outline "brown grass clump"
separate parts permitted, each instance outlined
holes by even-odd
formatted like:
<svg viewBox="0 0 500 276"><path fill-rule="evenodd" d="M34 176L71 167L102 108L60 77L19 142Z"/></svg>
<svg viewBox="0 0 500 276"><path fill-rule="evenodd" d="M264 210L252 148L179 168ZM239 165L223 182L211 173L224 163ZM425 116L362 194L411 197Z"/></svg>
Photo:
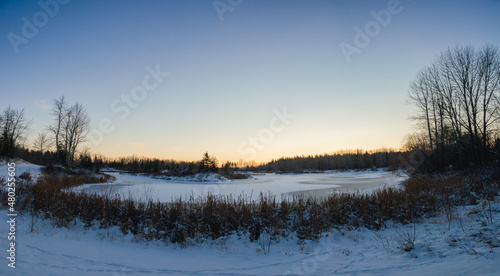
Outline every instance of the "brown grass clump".
<svg viewBox="0 0 500 276"><path fill-rule="evenodd" d="M283 237L295 234L301 239L317 239L324 233L336 227L348 226L375 229L385 227L387 221L410 223L422 218L433 216L442 209L465 204L476 204L484 199L492 199L500 191L496 175L485 177L480 174L457 175L436 177L422 176L410 178L402 184L402 188L388 188L380 189L370 194L348 193L336 193L321 202L310 199L297 198L278 202L274 196L261 194L258 200L252 201L243 196L239 197L212 195L202 198L192 197L186 200L179 199L172 203L167 204L156 202L136 202L116 196L76 193L67 189L85 183L99 183L108 181L109 177L103 175L95 176L76 175L70 176L41 176L35 185L20 185L18 191L17 206L24 210L28 210L53 221L56 226L68 227L77 220L82 221L87 228L95 226L105 229L117 225L124 234L131 233L139 239L150 240L159 240L169 243L187 244L191 241L202 241L206 239L215 239L233 234L248 234L251 241L261 242L265 239L269 245ZM4 191L0 195L4 206L6 206L6 195Z"/></svg>
<svg viewBox="0 0 500 276"><path fill-rule="evenodd" d="M37 185L46 187L50 189L53 188L62 189L66 189L78 186L85 184L104 183L114 180L114 177L106 174L102 174L98 175L71 175L67 176L47 175L42 175L37 181Z"/></svg>

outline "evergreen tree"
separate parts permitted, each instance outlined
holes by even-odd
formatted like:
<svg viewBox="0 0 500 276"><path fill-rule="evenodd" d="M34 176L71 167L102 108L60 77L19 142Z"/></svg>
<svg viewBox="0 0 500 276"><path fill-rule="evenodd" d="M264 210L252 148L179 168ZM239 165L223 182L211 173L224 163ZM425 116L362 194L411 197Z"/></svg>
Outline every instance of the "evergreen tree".
<svg viewBox="0 0 500 276"><path fill-rule="evenodd" d="M217 160L214 156L210 156L208 152L206 152L203 156L202 160L200 162L198 171L201 173L215 173L218 171L217 164Z"/></svg>

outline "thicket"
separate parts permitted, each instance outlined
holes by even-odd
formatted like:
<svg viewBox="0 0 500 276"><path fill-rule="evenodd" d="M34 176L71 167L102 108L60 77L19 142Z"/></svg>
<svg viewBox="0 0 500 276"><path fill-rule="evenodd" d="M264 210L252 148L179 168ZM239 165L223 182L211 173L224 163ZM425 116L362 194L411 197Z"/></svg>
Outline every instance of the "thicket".
<svg viewBox="0 0 500 276"><path fill-rule="evenodd" d="M82 153L72 164L71 167L56 161L56 153L49 151L30 150L25 148L19 148L16 153L16 156L28 162L49 167L64 167L66 171L75 171L82 170L92 171L98 174L101 170L114 169L129 172L133 174L144 174L154 176L164 175L166 176L181 177L191 175L198 173L217 173L229 179L244 179L249 177L238 171L238 164L228 161L220 166L217 160L214 156L210 156L208 152L203 155L201 160L192 162L153 158L144 158L135 156L116 158L107 158L101 155L94 155L93 157L86 153Z"/></svg>
<svg viewBox="0 0 500 276"><path fill-rule="evenodd" d="M453 47L441 52L432 63L420 70L410 85L408 100L417 108L417 112L413 118L420 131L407 138L406 147L410 150L416 150L432 152L422 165L418 169L423 172L430 172L443 171L451 166L455 169L469 168L475 166L482 166L498 159L500 146L500 139L498 135L500 82L500 53L497 46L489 44L477 49L471 45Z"/></svg>
<svg viewBox="0 0 500 276"><path fill-rule="evenodd" d="M68 177L40 176L35 184L30 184L28 178L20 179L17 185L17 198L16 205L19 210L51 220L59 227L69 227L78 220L84 223L86 228L97 227L105 229L116 225L125 234L130 233L143 240L159 240L168 243L179 243L184 245L209 239L215 239L233 234L248 235L252 241L258 241L266 236L270 242L278 242L280 238L296 235L301 240L318 238L321 234L334 228L344 226L378 229L385 227L388 221L410 223L422 218L434 216L439 211L452 206L468 204L476 204L482 200L491 200L500 192L498 171L489 170L485 172L471 172L431 178L427 176L414 177L404 182L401 188L388 188L380 189L370 194L350 193L335 193L321 201L310 199L297 198L290 200L277 201L275 197L261 194L258 200L251 201L243 196L237 197L212 195L202 198L190 198L184 201L180 199L168 204L157 202L136 202L128 198L123 198L118 195L114 196L79 193L63 189L77 185L81 182L74 176ZM7 194L3 188L1 195L2 207L7 207Z"/></svg>

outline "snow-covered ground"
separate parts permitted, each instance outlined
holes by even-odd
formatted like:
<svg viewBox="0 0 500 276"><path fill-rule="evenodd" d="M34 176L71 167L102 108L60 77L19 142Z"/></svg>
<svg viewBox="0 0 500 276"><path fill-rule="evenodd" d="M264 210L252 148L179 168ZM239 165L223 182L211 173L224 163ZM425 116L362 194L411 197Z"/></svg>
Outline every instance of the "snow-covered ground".
<svg viewBox="0 0 500 276"><path fill-rule="evenodd" d="M463 207L455 215L453 221L449 225L445 215L416 224L415 250L405 252L398 241L407 233L413 233L411 226L394 225L381 231L339 229L326 234L318 241L309 241L301 245L296 238L282 239L279 244L272 244L269 253L264 253L260 244L250 242L247 237L232 236L228 238L188 246L184 248L172 244L135 242L131 235L124 236L115 228L108 231L99 229L84 230L81 224L72 225L69 229L53 227L48 221L34 220L33 232L30 231L31 217L26 215L19 217L16 240L16 269L8 268L5 256L0 264L0 275L210 275L498 275L499 252L500 240L500 205L498 201L492 205L493 222L484 223L476 206ZM6 257L8 228L6 223L0 227L0 247ZM0 216L7 221L7 212L1 209Z"/></svg>
<svg viewBox="0 0 500 276"><path fill-rule="evenodd" d="M79 221L67 228L55 228L50 221L34 218L26 214L16 217L16 269L9 268L7 257L9 229L7 210L0 210L4 223L0 224L0 251L4 252L0 266L0 275L317 275L499 275L498 266L500 259L500 199L484 205L462 207L455 211L413 225L388 225L387 229L376 231L365 229L354 229L340 228L324 234L319 241L300 242L293 236L271 244L269 253L262 245L266 240L262 238L257 242L250 242L248 236L235 235L213 241L208 239L202 243L192 243L183 248L176 244L168 244L158 241L147 243L137 240L131 235L123 235L116 227L108 230L99 229L95 226L87 231ZM275 194L314 189L344 189L369 191L382 185L397 185L403 179L385 172L352 172L335 174L269 175L256 176L251 180L240 180L222 184L178 183L157 179L120 175L114 186L138 187L151 185L169 190L176 186L179 192L192 192L196 187L202 195L207 187L212 187L211 192L229 193L233 191L266 191L257 187L264 187ZM40 167L20 161L15 163L17 174L28 171L34 176L39 175ZM415 248L409 252L402 250L407 239L414 239ZM0 163L0 175L6 175L7 166ZM148 190L144 195L155 196L159 191ZM183 191L182 186L192 188Z"/></svg>
<svg viewBox="0 0 500 276"><path fill-rule="evenodd" d="M0 177L4 176L5 177L9 176L8 175L8 170L9 168L8 163L13 163L16 165L12 167L16 168L15 169L16 176L20 176L22 173L26 172L30 173L33 179L36 180L37 177L41 174L41 170L42 166L36 165L20 160L16 160L14 161L10 161L8 162L4 161L0 161Z"/></svg>
<svg viewBox="0 0 500 276"><path fill-rule="evenodd" d="M197 173L197 174L180 177L161 175L154 178L160 179L176 181L183 182L201 182L216 183L231 182L228 179L216 173Z"/></svg>
<svg viewBox="0 0 500 276"><path fill-rule="evenodd" d="M150 200L165 202L170 202L174 199L183 198L205 196L211 194L237 197L242 195L251 200L258 199L260 193L275 195L278 200L295 196L309 196L318 197L327 196L335 191L368 192L386 186L396 186L407 177L406 176L380 170L375 172L370 171L360 172L322 173L290 175L265 174L255 175L250 179L228 181L194 182L189 179L177 180L154 179L150 177L134 176L129 174L109 173L117 178L113 183L93 184L87 184L73 189L76 191L95 192L107 194L119 194L127 198L131 196L137 200Z"/></svg>

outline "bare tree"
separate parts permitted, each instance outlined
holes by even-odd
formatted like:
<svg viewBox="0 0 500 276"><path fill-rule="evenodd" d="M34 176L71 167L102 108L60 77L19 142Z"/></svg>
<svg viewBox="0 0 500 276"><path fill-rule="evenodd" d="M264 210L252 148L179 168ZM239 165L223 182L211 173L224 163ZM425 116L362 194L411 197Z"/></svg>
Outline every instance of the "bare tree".
<svg viewBox="0 0 500 276"><path fill-rule="evenodd" d="M460 104L463 116L460 118L460 122L466 131L469 137L472 150L472 155L476 155L477 149L477 144L479 136L478 131L478 122L480 95L478 89L479 77L478 54L472 46L458 47L458 46L453 49L449 49L442 54L443 65L446 66L446 70L456 92L456 96Z"/></svg>
<svg viewBox="0 0 500 276"><path fill-rule="evenodd" d="M25 117L24 110L19 110L13 109L10 105L3 112L0 116L0 126L1 130L0 137L0 156L4 156L9 158L13 158L15 149L20 141L25 138L25 135L31 122L26 120Z"/></svg>
<svg viewBox="0 0 500 276"><path fill-rule="evenodd" d="M53 144L51 140L49 138L46 132L39 132L37 135L36 139L34 140L33 145L35 149L40 151L43 154L45 150L49 149Z"/></svg>
<svg viewBox="0 0 500 276"><path fill-rule="evenodd" d="M434 89L440 96L444 113L444 120L447 125L443 126L443 129L448 126L451 131L452 140L453 139L457 141L462 139L462 125L460 121L461 117L461 111L456 89L454 87L450 75L450 71L447 69L445 59L442 54L437 60L434 66L432 77Z"/></svg>
<svg viewBox="0 0 500 276"><path fill-rule="evenodd" d="M56 145L57 154L57 158L69 165L74 161L76 150L81 143L85 142L90 130L90 118L85 108L77 102L71 106L67 105L63 97L54 101L54 106L52 110L52 113L54 117L54 124L49 127Z"/></svg>
<svg viewBox="0 0 500 276"><path fill-rule="evenodd" d="M484 147L489 146L490 140L490 127L500 118L499 113L500 76L500 55L498 51L498 47L491 45L487 45L481 50L479 60L479 82L478 86L481 103L480 111L482 112L482 124L481 129L482 143Z"/></svg>
<svg viewBox="0 0 500 276"><path fill-rule="evenodd" d="M434 143L433 134L433 130L431 125L432 117L432 107L433 103L432 92L432 88L428 80L428 68L425 68L418 73L415 81L413 81L410 85L409 99L418 109L419 114L412 119L419 120L423 120L427 131L430 149L432 150Z"/></svg>
<svg viewBox="0 0 500 276"><path fill-rule="evenodd" d="M81 143L85 142L88 134L90 130L90 118L86 110L82 105L77 102L67 110L67 114L66 119L64 122L64 137L66 154L66 163L69 164L74 160L75 154L77 148Z"/></svg>
<svg viewBox="0 0 500 276"><path fill-rule="evenodd" d="M419 109L416 118L420 124L426 126L426 131L431 149L441 148L447 143L456 145L459 159L463 148L466 149L473 162L484 162L488 148L492 145L491 136L500 118L499 96L500 92L500 55L496 46L488 45L477 51L473 46L457 47L444 51L431 66L420 71L410 86L409 100Z"/></svg>
<svg viewBox="0 0 500 276"><path fill-rule="evenodd" d="M63 95L59 99L55 99L53 108L51 109L51 113L54 118L54 125L49 126L48 129L53 135L54 142L56 147L56 158L59 160L63 159L61 155L62 145L60 140L61 136L61 130L63 126L64 120L66 119L66 115L67 105Z"/></svg>
<svg viewBox="0 0 500 276"><path fill-rule="evenodd" d="M415 150L421 151L425 151L429 146L429 142L427 139L426 135L421 133L416 132L408 135L403 139L403 142L402 149L408 151L417 151Z"/></svg>

